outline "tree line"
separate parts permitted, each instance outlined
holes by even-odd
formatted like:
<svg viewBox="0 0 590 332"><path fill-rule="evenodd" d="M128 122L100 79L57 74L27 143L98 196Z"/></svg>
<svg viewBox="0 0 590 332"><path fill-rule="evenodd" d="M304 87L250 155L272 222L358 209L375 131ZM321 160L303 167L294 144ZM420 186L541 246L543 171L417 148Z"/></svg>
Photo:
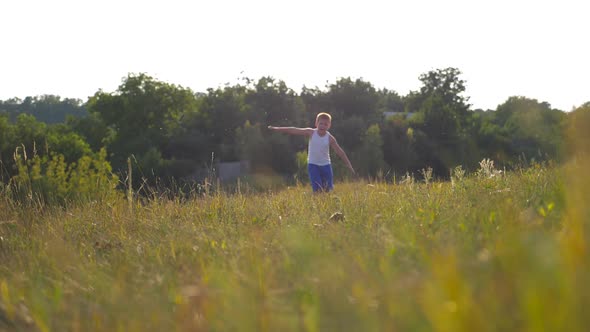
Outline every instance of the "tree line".
<svg viewBox="0 0 590 332"><path fill-rule="evenodd" d="M421 87L405 95L383 88L379 89L364 79L341 78L323 88L304 88L298 94L282 81L267 76L256 80L245 78L235 84L209 89L203 94L178 85L160 81L146 74L128 74L115 92L98 91L85 102L52 95L0 101L0 165L3 183L8 181L19 172L15 152L48 161L53 156L62 156L65 165L74 165L83 157L107 161L116 174L124 174L129 167L128 160L132 160L133 173L145 183L185 179L213 161L250 160L251 171L278 174L290 179L297 174L303 179L307 143L299 137L277 134L266 130L267 125L313 127L316 113L327 112L333 115L332 132L346 151L361 176L399 176L430 167L438 177L448 176L450 170L460 165L465 169L475 169L482 158L491 158L501 167L509 168L532 159L562 161L565 155L565 129L570 113L588 112L589 103L581 106L579 111L567 113L553 108L548 103L521 96L510 97L494 110L473 109L465 95L466 85L458 68L445 68L430 71L419 76ZM98 156L102 148L107 153L102 157ZM335 168L343 167L335 160Z"/></svg>

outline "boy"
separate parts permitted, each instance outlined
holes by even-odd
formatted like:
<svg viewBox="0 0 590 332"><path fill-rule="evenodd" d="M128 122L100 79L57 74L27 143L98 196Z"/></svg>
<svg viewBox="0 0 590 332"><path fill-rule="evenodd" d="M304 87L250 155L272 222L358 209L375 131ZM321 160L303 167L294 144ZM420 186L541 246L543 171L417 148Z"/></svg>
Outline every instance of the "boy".
<svg viewBox="0 0 590 332"><path fill-rule="evenodd" d="M329 191L333 189L333 174L330 157L330 147L332 147L354 175L355 172L346 154L328 130L331 126L331 115L327 113L319 113L316 117L315 128L278 127L268 126L269 129L276 131L294 135L300 135L309 137L308 152L308 171L312 188L314 192Z"/></svg>

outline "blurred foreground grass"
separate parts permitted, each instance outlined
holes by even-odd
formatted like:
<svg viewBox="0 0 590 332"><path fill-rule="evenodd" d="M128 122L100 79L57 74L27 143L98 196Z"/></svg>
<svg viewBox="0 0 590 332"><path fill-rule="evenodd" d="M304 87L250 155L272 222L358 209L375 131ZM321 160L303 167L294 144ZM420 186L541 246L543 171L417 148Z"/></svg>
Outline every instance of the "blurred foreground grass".
<svg viewBox="0 0 590 332"><path fill-rule="evenodd" d="M291 331L585 331L590 327L590 269L588 265L588 224L590 220L588 163L579 161L560 168L539 165L513 173L482 172L462 177L458 171L452 182L419 183L408 177L403 184L355 182L337 184L334 194L312 195L306 185L263 194L222 193L183 200L155 198L130 205L126 199L77 204L62 208L17 203L6 196L0 198L0 331ZM343 213L345 220L329 220L334 211Z"/></svg>

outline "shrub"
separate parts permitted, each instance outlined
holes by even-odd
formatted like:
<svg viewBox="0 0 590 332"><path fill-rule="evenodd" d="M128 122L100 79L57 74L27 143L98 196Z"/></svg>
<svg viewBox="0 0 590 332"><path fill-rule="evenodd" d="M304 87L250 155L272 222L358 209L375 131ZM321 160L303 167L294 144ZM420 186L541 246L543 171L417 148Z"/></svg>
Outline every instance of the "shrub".
<svg viewBox="0 0 590 332"><path fill-rule="evenodd" d="M97 153L90 156L86 155L79 158L77 162L67 163L62 154L52 153L48 156L35 155L31 158L27 158L26 153L21 153L21 149L17 149L14 156L17 169L17 174L10 179L10 193L14 199L23 203L30 202L36 202L44 204L64 204L68 202L75 202L97 200L107 200L114 199L118 194L116 188L119 179L112 171L110 163L106 159L106 150L103 148Z"/></svg>

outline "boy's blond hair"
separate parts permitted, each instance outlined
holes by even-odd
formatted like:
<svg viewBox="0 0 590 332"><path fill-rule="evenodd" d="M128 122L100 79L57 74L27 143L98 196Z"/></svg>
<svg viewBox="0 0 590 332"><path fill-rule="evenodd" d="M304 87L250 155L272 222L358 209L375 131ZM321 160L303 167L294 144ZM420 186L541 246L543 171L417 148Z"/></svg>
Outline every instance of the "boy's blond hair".
<svg viewBox="0 0 590 332"><path fill-rule="evenodd" d="M317 114L316 119L316 123L321 119L325 119L331 122L332 118L330 114L325 112L320 112L322 113Z"/></svg>

